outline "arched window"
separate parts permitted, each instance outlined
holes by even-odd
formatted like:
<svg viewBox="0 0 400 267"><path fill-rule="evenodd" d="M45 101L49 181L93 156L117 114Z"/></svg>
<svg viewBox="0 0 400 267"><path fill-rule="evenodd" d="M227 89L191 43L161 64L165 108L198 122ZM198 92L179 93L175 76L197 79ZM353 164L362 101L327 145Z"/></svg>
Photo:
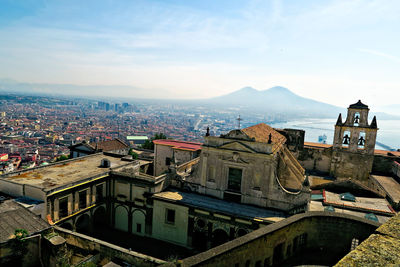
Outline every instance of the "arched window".
<svg viewBox="0 0 400 267"><path fill-rule="evenodd" d="M366 133L364 132L360 132L357 144L358 144L358 148L360 149L364 149L365 147L366 137Z"/></svg>
<svg viewBox="0 0 400 267"><path fill-rule="evenodd" d="M360 113L358 112L356 112L354 116L353 125L355 126L359 126L360 120Z"/></svg>
<svg viewBox="0 0 400 267"><path fill-rule="evenodd" d="M347 130L345 132L344 130L342 141L342 146L346 148L349 146L350 142L351 132Z"/></svg>

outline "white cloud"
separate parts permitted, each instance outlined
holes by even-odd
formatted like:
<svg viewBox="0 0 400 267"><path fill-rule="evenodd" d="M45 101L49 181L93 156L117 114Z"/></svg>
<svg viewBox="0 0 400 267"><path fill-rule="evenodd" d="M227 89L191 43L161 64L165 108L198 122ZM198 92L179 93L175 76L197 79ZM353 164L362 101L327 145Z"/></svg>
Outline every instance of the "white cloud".
<svg viewBox="0 0 400 267"><path fill-rule="evenodd" d="M373 55L385 58L395 62L400 63L400 57L395 56L390 54L375 50L371 49L359 49L359 51Z"/></svg>

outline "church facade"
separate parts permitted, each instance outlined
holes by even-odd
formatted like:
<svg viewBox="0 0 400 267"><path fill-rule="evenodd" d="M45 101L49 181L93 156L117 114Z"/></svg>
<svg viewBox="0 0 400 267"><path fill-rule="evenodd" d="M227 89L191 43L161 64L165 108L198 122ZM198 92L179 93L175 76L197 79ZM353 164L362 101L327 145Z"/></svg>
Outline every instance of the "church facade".
<svg viewBox="0 0 400 267"><path fill-rule="evenodd" d="M199 193L234 202L254 205L265 208L272 208L295 213L299 210L305 210L308 202L309 192L304 170L285 145L286 138L268 125L262 123L242 130L233 130L226 134L219 137L211 136L206 136L200 156L199 164L195 167L190 176L182 178L181 182L190 190Z"/></svg>

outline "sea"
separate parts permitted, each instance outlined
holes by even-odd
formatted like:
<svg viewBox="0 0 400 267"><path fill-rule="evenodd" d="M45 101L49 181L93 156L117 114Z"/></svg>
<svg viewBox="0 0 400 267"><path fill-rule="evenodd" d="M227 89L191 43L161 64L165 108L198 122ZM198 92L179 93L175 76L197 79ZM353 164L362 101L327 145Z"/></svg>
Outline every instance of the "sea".
<svg viewBox="0 0 400 267"><path fill-rule="evenodd" d="M305 142L320 142L325 134L327 144L333 144L334 126L336 122L336 119L312 119L306 119L283 122L273 123L269 125L275 128L288 128L301 129L305 130ZM378 125L377 142L375 147L376 149L391 150L395 150L400 149L400 120L377 120Z"/></svg>

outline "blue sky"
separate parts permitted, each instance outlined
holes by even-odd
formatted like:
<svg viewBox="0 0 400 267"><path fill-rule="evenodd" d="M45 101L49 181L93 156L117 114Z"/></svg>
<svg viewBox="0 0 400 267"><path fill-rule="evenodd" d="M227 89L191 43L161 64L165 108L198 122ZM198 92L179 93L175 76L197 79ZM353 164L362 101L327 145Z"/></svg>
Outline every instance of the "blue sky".
<svg viewBox="0 0 400 267"><path fill-rule="evenodd" d="M299 95L346 107L360 98L369 105L397 104L400 94L400 0L360 0L302 1L298 0L278 1L210 1L206 0L174 1L94 1L0 0L0 78L9 78L23 82L46 83L63 83L85 85L128 85L143 89L137 92L127 91L113 93L131 96L177 98L203 98L225 94L248 85L261 90L277 85L285 86ZM102 96L111 92L97 92Z"/></svg>

